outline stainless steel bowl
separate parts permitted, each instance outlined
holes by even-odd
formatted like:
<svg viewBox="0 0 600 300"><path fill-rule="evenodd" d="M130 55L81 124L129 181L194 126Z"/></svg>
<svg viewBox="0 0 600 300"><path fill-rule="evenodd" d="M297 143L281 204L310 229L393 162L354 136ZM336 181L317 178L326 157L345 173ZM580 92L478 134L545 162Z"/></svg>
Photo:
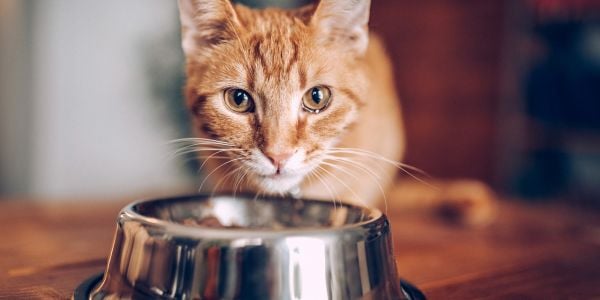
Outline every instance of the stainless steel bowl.
<svg viewBox="0 0 600 300"><path fill-rule="evenodd" d="M138 202L122 209L117 221L117 229L112 250L103 280L90 294L90 299L278 299L407 299L399 285L392 248L389 223L384 215L378 210L319 201L281 198L255 198L248 196L210 196L197 195L184 197Z"/></svg>

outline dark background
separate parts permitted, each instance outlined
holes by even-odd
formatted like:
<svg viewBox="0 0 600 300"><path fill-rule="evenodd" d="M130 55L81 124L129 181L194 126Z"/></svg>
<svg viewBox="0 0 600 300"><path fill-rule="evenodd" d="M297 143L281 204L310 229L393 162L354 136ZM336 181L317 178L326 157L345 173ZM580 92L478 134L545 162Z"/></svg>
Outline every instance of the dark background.
<svg viewBox="0 0 600 300"><path fill-rule="evenodd" d="M471 177L492 181L494 177L499 98L504 14L502 1L374 1L371 23L373 30L383 35L395 65L396 82L404 109L408 136L408 152L407 161L439 177Z"/></svg>
<svg viewBox="0 0 600 300"><path fill-rule="evenodd" d="M435 177L450 178L462 177L477 178L489 183L502 193L532 200L564 199L572 203L597 205L600 192L600 34L599 12L600 3L593 1L401 1L373 1L371 25L373 30L383 35L395 65L396 82L405 112L408 141L407 162L425 170Z"/></svg>

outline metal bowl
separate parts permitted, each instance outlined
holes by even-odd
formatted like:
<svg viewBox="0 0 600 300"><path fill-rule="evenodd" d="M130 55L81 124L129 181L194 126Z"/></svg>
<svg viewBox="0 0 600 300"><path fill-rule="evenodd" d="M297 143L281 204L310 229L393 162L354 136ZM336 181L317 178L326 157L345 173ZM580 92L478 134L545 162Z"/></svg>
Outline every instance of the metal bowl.
<svg viewBox="0 0 600 300"><path fill-rule="evenodd" d="M301 299L409 299L400 287L393 254L389 223L384 215L378 210L329 202L283 198L255 198L251 196L217 196L196 195L183 197L138 202L125 207L118 216L116 235L104 277L89 295L90 299Z"/></svg>

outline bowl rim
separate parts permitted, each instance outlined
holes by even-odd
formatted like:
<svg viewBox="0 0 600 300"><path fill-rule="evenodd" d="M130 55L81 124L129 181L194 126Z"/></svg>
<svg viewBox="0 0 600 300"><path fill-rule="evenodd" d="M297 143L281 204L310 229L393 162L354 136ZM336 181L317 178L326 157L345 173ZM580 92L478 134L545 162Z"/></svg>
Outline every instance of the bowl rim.
<svg viewBox="0 0 600 300"><path fill-rule="evenodd" d="M350 232L367 232L371 228L376 228L384 224L389 227L385 214L377 208L373 208L345 203L341 206L358 208L367 211L370 218L364 221L335 227L311 227L287 228L274 230L270 230L262 228L255 229L251 228L220 228L196 226L190 226L175 222L161 219L136 212L134 208L141 204L151 202L173 202L187 200L191 200L195 198L208 198L229 197L240 198L249 197L249 194L240 193L236 195L225 193L217 193L213 194L204 193L190 194L169 197L161 197L135 201L125 206L120 212L117 222L122 225L128 221L138 222L144 225L158 229L170 234L179 236L218 239L245 238L266 238L298 236L313 236L330 235L331 233ZM323 203L329 203L323 200L303 198L293 200ZM262 196L263 199L274 200L284 200L289 198L274 196Z"/></svg>

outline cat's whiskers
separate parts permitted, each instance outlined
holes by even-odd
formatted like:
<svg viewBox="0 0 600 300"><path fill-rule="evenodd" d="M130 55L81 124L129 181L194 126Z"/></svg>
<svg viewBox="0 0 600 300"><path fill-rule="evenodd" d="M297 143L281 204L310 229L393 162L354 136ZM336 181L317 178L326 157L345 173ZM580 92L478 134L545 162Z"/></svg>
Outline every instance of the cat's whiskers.
<svg viewBox="0 0 600 300"><path fill-rule="evenodd" d="M199 159L204 161L205 160L209 158L216 159L229 159L232 157L228 156L223 156L225 155L218 156L205 155L201 156L196 156L188 157L180 161L185 164L193 160L197 160Z"/></svg>
<svg viewBox="0 0 600 300"><path fill-rule="evenodd" d="M255 194L254 199L253 197L253 202L256 202L259 197L264 194L264 190L261 188L257 188Z"/></svg>
<svg viewBox="0 0 600 300"><path fill-rule="evenodd" d="M209 162L211 158L215 158L215 156L222 153L235 152L238 154L240 153L237 151L241 151L244 149L238 148L236 149L225 149L219 150L215 149L211 150L206 150L209 151L217 150L217 151L208 156L199 167L200 170Z"/></svg>
<svg viewBox="0 0 600 300"><path fill-rule="evenodd" d="M354 162L350 160L336 160L340 157L330 156L332 155L327 155L325 159L321 163L325 165L329 165L329 166L342 172L354 178L358 183L360 180L355 174L350 172L348 167L343 166L332 163L340 161L348 163L349 166L358 167L358 169L362 171L366 171L370 178L377 186L382 196L384 201L385 212L387 215L388 209L388 203L386 194L384 190L379 181L379 176L369 169L365 167L358 163ZM332 161L331 163L326 161L328 160Z"/></svg>
<svg viewBox="0 0 600 300"><path fill-rule="evenodd" d="M231 148L231 146L219 143L220 144L214 144L214 141L199 141L191 142L197 139L189 139L182 139L174 140L164 145L169 145L185 143L184 145L179 147L175 149L170 153L166 154L163 158L165 162L174 160L175 159L186 155L190 153L198 152L202 151L206 151L211 148L220 149L224 149L225 146ZM207 150L201 150L202 148Z"/></svg>
<svg viewBox="0 0 600 300"><path fill-rule="evenodd" d="M383 167L389 163L384 161L378 160L366 155L350 153L345 152L341 152L338 150L325 150L325 156L333 156L340 161L344 161L358 164L368 169L372 173L379 179L381 179L377 173L373 168L377 168L378 173L386 173Z"/></svg>
<svg viewBox="0 0 600 300"><path fill-rule="evenodd" d="M361 170L369 174L374 177L377 181L381 180L381 179L380 175L363 164L363 163L349 159L345 157L342 157L332 153L328 154L323 155L323 161L332 161L345 163Z"/></svg>
<svg viewBox="0 0 600 300"><path fill-rule="evenodd" d="M181 138L168 142L171 144L185 144L171 155L171 159L191 153L196 153L213 152L208 155L196 155L195 157L188 159L202 159L203 161L199 167L199 171L203 169L206 164L212 159L229 159L229 160L221 164L209 173L206 176L203 181L202 181L198 190L201 191L207 179L218 170L231 163L245 158L241 157L231 159L230 154L235 154L242 155L246 149L238 148L229 142L205 138ZM243 168L243 166L239 166L234 169L230 167L226 170L226 174L222 177L212 189L211 196L218 191L219 187L230 177L235 174Z"/></svg>
<svg viewBox="0 0 600 300"><path fill-rule="evenodd" d="M202 138L193 137L189 137L187 138L182 138L171 140L167 143L169 144L184 143L201 142L205 142L215 144L219 144L227 146L234 146L234 145L228 142L214 139Z"/></svg>
<svg viewBox="0 0 600 300"><path fill-rule="evenodd" d="M331 172L325 168L319 166L316 168L318 168L327 173L328 174L337 181L344 186L347 190L351 192L354 197L356 201L365 206L367 206L367 205L358 195L355 191L342 180L332 172ZM340 198L340 204L342 203Z"/></svg>
<svg viewBox="0 0 600 300"><path fill-rule="evenodd" d="M317 180L327 189L333 202L334 206L334 210L337 210L337 203L336 201L337 197L337 193L334 194L333 190L330 187L327 183L327 182L322 179L318 172L319 170L320 169L316 168L312 170L314 171L309 172L308 175L314 175Z"/></svg>
<svg viewBox="0 0 600 300"><path fill-rule="evenodd" d="M352 173L332 163L322 161L321 164L333 168L334 170L338 170L348 175L358 181L358 179L355 174ZM339 199L340 203L341 205L342 203L342 199Z"/></svg>
<svg viewBox="0 0 600 300"><path fill-rule="evenodd" d="M207 179L218 170L224 166L233 162L235 162L243 159L245 158L233 158L235 159L231 159L223 163L218 166L207 175L201 183L199 189L198 187L198 191L201 191Z"/></svg>
<svg viewBox="0 0 600 300"><path fill-rule="evenodd" d="M350 187L347 183L342 180L332 172L323 167L319 166L321 170L341 184L346 190L350 192L356 201L356 202L360 202L361 204L366 205L363 201L361 197L355 192L353 188ZM340 205L344 204L341 198L338 200L340 201Z"/></svg>
<svg viewBox="0 0 600 300"><path fill-rule="evenodd" d="M245 167L243 169L243 173L240 177L239 175L238 177L234 183L234 188L233 190L234 194L234 198L236 197L238 188L239 188L243 181L250 172L250 168L243 165L241 166Z"/></svg>
<svg viewBox="0 0 600 300"><path fill-rule="evenodd" d="M180 139L171 140L168 144L183 144L185 145L175 150L168 158L171 159L191 153L203 151L213 151L227 149L239 149L232 146L235 146L227 142L217 140L202 138L182 138Z"/></svg>
<svg viewBox="0 0 600 300"><path fill-rule="evenodd" d="M174 159L191 153L200 153L212 151L220 151L219 153L230 151L231 152L238 151L242 149L226 149L222 148L206 147L192 146L194 147L190 147L187 149L181 149L172 155L171 155L170 159Z"/></svg>
<svg viewBox="0 0 600 300"><path fill-rule="evenodd" d="M225 175L221 177L221 179L216 183L212 189L211 195L211 199L213 197L218 190L222 183L224 183L226 179L236 173L239 169L243 167L244 166L240 166L230 165L227 169ZM233 171L232 169L233 167Z"/></svg>
<svg viewBox="0 0 600 300"><path fill-rule="evenodd" d="M385 157L374 152L362 149L356 148L331 148L326 151L327 154L344 154L355 155L361 157L366 157L382 162L389 164L397 168L407 175L411 177L421 183L433 189L438 190L439 188L416 175L409 171L410 170L417 172L426 177L430 177L427 173L422 170L410 165L389 159Z"/></svg>
<svg viewBox="0 0 600 300"><path fill-rule="evenodd" d="M382 161L393 165L412 170L421 174L422 175L428 176L426 172L416 167L400 162L390 159L386 157L375 152L370 151L358 148L331 148L327 150L327 153L343 153L360 155L368 157Z"/></svg>

